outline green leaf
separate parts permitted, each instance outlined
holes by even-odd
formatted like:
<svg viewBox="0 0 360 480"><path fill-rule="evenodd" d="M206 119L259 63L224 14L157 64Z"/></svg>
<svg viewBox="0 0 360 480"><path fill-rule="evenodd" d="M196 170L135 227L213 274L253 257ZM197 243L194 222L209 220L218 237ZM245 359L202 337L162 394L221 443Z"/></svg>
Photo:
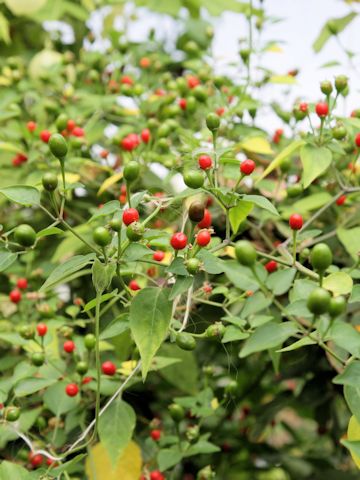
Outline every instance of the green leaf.
<svg viewBox="0 0 360 480"><path fill-rule="evenodd" d="M360 357L360 334L352 325L340 320L335 320L329 332L329 336L335 343L337 345L342 348L356 357Z"/></svg>
<svg viewBox="0 0 360 480"><path fill-rule="evenodd" d="M332 292L335 296L342 295L346 295L352 292L353 284L353 280L350 275L345 272L334 272L324 278L323 283L323 287L328 290Z"/></svg>
<svg viewBox="0 0 360 480"><path fill-rule="evenodd" d="M48 236L62 234L64 233L64 231L56 227L48 227L50 228L46 228L38 232L37 233L37 238L42 238Z"/></svg>
<svg viewBox="0 0 360 480"><path fill-rule="evenodd" d="M286 84L291 85L297 83L296 79L291 75L274 75L270 77L269 82L275 84Z"/></svg>
<svg viewBox="0 0 360 480"><path fill-rule="evenodd" d="M197 255L197 259L198 257L203 263L203 267L204 269L207 273L216 275L224 272L224 262L219 258L214 255L207 250L206 249L202 249Z"/></svg>
<svg viewBox="0 0 360 480"><path fill-rule="evenodd" d="M129 329L129 325L128 316L127 314L122 314L117 317L101 332L100 336L100 340L105 340L119 335Z"/></svg>
<svg viewBox="0 0 360 480"><path fill-rule="evenodd" d="M354 285L351 295L348 301L349 303L353 303L360 302L360 284L356 284L358 285Z"/></svg>
<svg viewBox="0 0 360 480"><path fill-rule="evenodd" d="M163 378L177 389L186 393L193 394L197 392L199 387L199 371L197 362L194 356L193 352L182 350L175 345L174 344L164 343L159 350L159 355L170 358L175 358L180 360L180 362L172 365L161 370L160 374Z"/></svg>
<svg viewBox="0 0 360 480"><path fill-rule="evenodd" d="M300 156L303 168L302 183L304 188L307 188L312 182L326 171L330 165L332 160L332 154L330 150L325 147L318 147L308 144L301 148Z"/></svg>
<svg viewBox="0 0 360 480"><path fill-rule="evenodd" d="M243 195L243 200L250 202L254 204L260 208L264 209L268 211L272 214L278 216L279 214L277 210L274 206L266 197L258 195Z"/></svg>
<svg viewBox="0 0 360 480"><path fill-rule="evenodd" d="M247 217L252 210L254 205L251 203L246 201L240 200L237 205L229 210L229 218L233 233L237 233L238 230L241 224Z"/></svg>
<svg viewBox="0 0 360 480"><path fill-rule="evenodd" d="M126 262L131 262L136 261L142 258L147 255L152 255L153 251L145 246L139 243L131 243L126 249L122 257Z"/></svg>
<svg viewBox="0 0 360 480"><path fill-rule="evenodd" d="M210 442L209 442L205 440L199 440L198 442L193 445L190 446L186 451L184 455L186 457L195 456L193 455L208 454L215 453L220 451L220 448Z"/></svg>
<svg viewBox="0 0 360 480"><path fill-rule="evenodd" d="M99 423L99 436L101 442L105 447L114 466L130 441L132 437L136 422L136 416L132 407L127 403L120 399L112 403L108 409L100 416Z"/></svg>
<svg viewBox="0 0 360 480"><path fill-rule="evenodd" d="M294 203L292 207L291 206L291 211L297 211L301 213L305 213L309 211L315 210L320 208L331 200L332 198L330 194L326 192L319 192L304 198Z"/></svg>
<svg viewBox="0 0 360 480"><path fill-rule="evenodd" d="M43 398L44 404L54 415L58 417L73 410L78 404L80 400L79 396L74 397L70 397L65 393L66 386L68 382L64 381L58 381L53 385L49 386L44 394Z"/></svg>
<svg viewBox="0 0 360 480"><path fill-rule="evenodd" d="M0 11L0 39L5 42L4 43L8 44L11 43L9 31L9 23L5 16Z"/></svg>
<svg viewBox="0 0 360 480"><path fill-rule="evenodd" d="M360 387L358 388L352 386L346 385L344 387L344 396L347 403L352 413L357 419L360 423Z"/></svg>
<svg viewBox="0 0 360 480"><path fill-rule="evenodd" d="M256 184L258 183L267 176L274 170L279 167L284 160L293 155L294 155L297 150L305 143L304 140L295 140L282 150L269 165L265 170L261 176L257 181Z"/></svg>
<svg viewBox="0 0 360 480"><path fill-rule="evenodd" d="M287 292L290 288L294 279L297 270L294 268L287 268L282 270L279 270L270 275L267 280L266 285L274 294L276 296L281 295Z"/></svg>
<svg viewBox="0 0 360 480"><path fill-rule="evenodd" d="M3 272L17 260L18 256L16 253L9 252L4 250L0 250L0 272Z"/></svg>
<svg viewBox="0 0 360 480"><path fill-rule="evenodd" d="M357 260L359 255L360 249L360 227L353 227L355 228L347 229L341 228L337 229L337 235L340 241L343 245L347 251L352 257L355 260Z"/></svg>
<svg viewBox="0 0 360 480"><path fill-rule="evenodd" d="M261 292L256 292L255 294L247 298L241 311L241 317L246 318L249 316L259 312L267 308L272 302L271 298L267 297Z"/></svg>
<svg viewBox="0 0 360 480"><path fill-rule="evenodd" d="M95 289L98 294L100 294L106 290L109 286L115 273L116 266L113 263L109 264L103 264L97 257L93 263L92 270L92 281Z"/></svg>
<svg viewBox="0 0 360 480"><path fill-rule="evenodd" d="M189 276L190 277L185 277L179 276L176 280L175 284L172 286L171 291L169 296L169 300L173 300L179 295L183 293L188 290L191 286L194 280L193 277Z"/></svg>
<svg viewBox="0 0 360 480"><path fill-rule="evenodd" d="M318 36L314 42L312 46L314 51L318 54L332 35L328 27L327 22L323 27Z"/></svg>
<svg viewBox="0 0 360 480"><path fill-rule="evenodd" d="M65 262L54 269L40 289L40 291L44 291L52 288L59 283L64 282L73 274L77 272L83 268L91 262L95 257L93 253L86 255L78 255L71 258Z"/></svg>
<svg viewBox="0 0 360 480"><path fill-rule="evenodd" d="M29 480L32 478L29 472L24 468L16 463L12 463L8 461L4 460L0 466L0 478L3 480Z"/></svg>
<svg viewBox="0 0 360 480"><path fill-rule="evenodd" d="M292 322L274 323L276 322L268 322L257 329L246 342L240 353L240 358L243 358L253 353L277 347L290 337L295 334L298 330L297 326Z"/></svg>
<svg viewBox="0 0 360 480"><path fill-rule="evenodd" d="M96 211L88 221L88 222L92 222L94 220L104 216L112 215L117 212L120 212L121 208L120 206L120 202L117 200L113 200L106 203L100 208Z"/></svg>
<svg viewBox="0 0 360 480"><path fill-rule="evenodd" d="M345 16L335 19L331 19L325 24L316 40L315 40L313 44L313 48L316 53L320 52L325 45L329 39L333 34L329 28L329 22L336 26L337 34L341 33L350 23L357 16L357 12L352 12Z"/></svg>
<svg viewBox="0 0 360 480"><path fill-rule="evenodd" d="M40 193L35 187L23 185L17 185L13 186L7 187L0 189L0 193L7 197L10 201L26 206L32 206L40 204Z"/></svg>
<svg viewBox="0 0 360 480"><path fill-rule="evenodd" d="M236 341L243 340L249 337L249 333L244 332L237 327L232 325L227 327L226 328L224 335L222 339L222 343L226 343Z"/></svg>
<svg viewBox="0 0 360 480"><path fill-rule="evenodd" d="M360 361L356 360L346 366L342 373L338 374L333 380L333 383L337 384L348 385L357 388L360 386Z"/></svg>
<svg viewBox="0 0 360 480"><path fill-rule="evenodd" d="M146 288L139 291L133 300L130 309L130 326L133 337L139 350L142 362L142 374L144 380L150 367L152 359L163 342L167 334L172 314L172 304L168 299L168 291L160 288Z"/></svg>
<svg viewBox="0 0 360 480"><path fill-rule="evenodd" d="M360 457L360 440L355 440L349 441L351 440L340 439L342 445L343 445L354 454L359 457Z"/></svg>
<svg viewBox="0 0 360 480"><path fill-rule="evenodd" d="M99 302L100 304L112 298L117 294L117 290L114 290L113 292L105 294L100 297ZM84 307L82 311L82 312L86 312L92 310L96 305L96 298L90 300Z"/></svg>
<svg viewBox="0 0 360 480"><path fill-rule="evenodd" d="M175 445L170 448L161 449L157 456L157 460L159 467L160 471L165 471L175 466L180 463L183 457L182 453L181 453L178 445Z"/></svg>
<svg viewBox="0 0 360 480"><path fill-rule="evenodd" d="M317 342L309 337L305 337L295 342L290 345L279 350L277 350L278 353L291 351L296 350L305 346L313 345Z"/></svg>
<svg viewBox="0 0 360 480"><path fill-rule="evenodd" d="M19 382L14 388L14 392L17 397L21 397L29 395L39 391L52 385L58 381L56 378L28 378L30 379L25 379Z"/></svg>

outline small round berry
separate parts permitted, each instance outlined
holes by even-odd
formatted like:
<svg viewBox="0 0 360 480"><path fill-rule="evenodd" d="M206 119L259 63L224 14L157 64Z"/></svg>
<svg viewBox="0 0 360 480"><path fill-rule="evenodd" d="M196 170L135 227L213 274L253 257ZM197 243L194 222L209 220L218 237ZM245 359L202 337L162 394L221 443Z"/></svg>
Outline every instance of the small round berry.
<svg viewBox="0 0 360 480"><path fill-rule="evenodd" d="M41 131L39 136L41 140L45 143L48 143L51 136L51 132L47 130L42 130L44 131Z"/></svg>
<svg viewBox="0 0 360 480"><path fill-rule="evenodd" d="M142 57L144 58L141 58L139 63L140 67L145 69L149 68L151 64L151 60L147 57Z"/></svg>
<svg viewBox="0 0 360 480"><path fill-rule="evenodd" d="M42 180L42 182L44 189L51 192L55 190L57 190L56 189L58 185L58 178L56 174L52 172L47 172L43 175Z"/></svg>
<svg viewBox="0 0 360 480"><path fill-rule="evenodd" d="M104 247L110 244L112 237L110 232L104 227L98 227L94 230L93 235L93 239L96 244L102 247Z"/></svg>
<svg viewBox="0 0 360 480"><path fill-rule="evenodd" d="M25 247L30 247L35 244L36 238L36 233L33 228L29 225L25 224L20 224L14 231L14 238L17 243Z"/></svg>
<svg viewBox="0 0 360 480"><path fill-rule="evenodd" d="M219 128L220 124L220 120L219 116L215 113L209 113L206 118L206 124L209 130L213 132L217 130Z"/></svg>
<svg viewBox="0 0 360 480"><path fill-rule="evenodd" d="M28 287L28 283L26 278L19 278L17 281L17 287L22 290L26 289Z"/></svg>
<svg viewBox="0 0 360 480"><path fill-rule="evenodd" d="M329 108L327 103L323 102L320 102L316 104L315 109L317 115L321 118L325 117L327 116L329 112Z"/></svg>
<svg viewBox="0 0 360 480"><path fill-rule="evenodd" d="M77 127L74 127L71 133L73 133L71 134L77 137L83 137L85 134L84 129L80 127L76 126Z"/></svg>
<svg viewBox="0 0 360 480"><path fill-rule="evenodd" d="M82 384L84 385L90 383L93 379L93 377L89 376L85 376L82 380Z"/></svg>
<svg viewBox="0 0 360 480"><path fill-rule="evenodd" d="M178 102L179 107L183 110L186 110L187 104L187 100L184 98L180 98Z"/></svg>
<svg viewBox="0 0 360 480"><path fill-rule="evenodd" d="M96 342L96 338L94 334L90 333L84 337L84 344L86 349L91 350L95 348Z"/></svg>
<svg viewBox="0 0 360 480"><path fill-rule="evenodd" d="M134 84L134 82L132 78L128 76L124 76L120 79L120 83L124 85L130 85L130 86Z"/></svg>
<svg viewBox="0 0 360 480"><path fill-rule="evenodd" d="M207 209L205 209L203 218L197 225L198 227L202 229L205 228L209 228L211 225L212 221L212 217L210 211Z"/></svg>
<svg viewBox="0 0 360 480"><path fill-rule="evenodd" d="M268 273L272 273L276 271L278 267L277 261L271 260L265 264L265 267L268 272Z"/></svg>
<svg viewBox="0 0 360 480"><path fill-rule="evenodd" d="M109 361L105 361L102 365L102 370L103 374L110 376L111 376L115 375L116 371L116 366L113 362Z"/></svg>
<svg viewBox="0 0 360 480"><path fill-rule="evenodd" d="M192 89L199 85L200 85L200 80L195 76L189 76L187 79L187 84L190 89Z"/></svg>
<svg viewBox="0 0 360 480"><path fill-rule="evenodd" d="M37 325L36 329L39 336L42 337L46 335L48 328L47 330L47 325L43 323L41 323Z"/></svg>
<svg viewBox="0 0 360 480"><path fill-rule="evenodd" d="M211 240L211 236L208 230L202 230L197 234L196 239L196 241L199 246L204 247L208 245Z"/></svg>
<svg viewBox="0 0 360 480"><path fill-rule="evenodd" d="M149 129L147 128L143 130L142 130L141 134L141 138L143 142L147 144L150 140L151 138L151 134Z"/></svg>
<svg viewBox="0 0 360 480"><path fill-rule="evenodd" d="M360 132L356 134L355 139L355 143L357 147L360 147Z"/></svg>
<svg viewBox="0 0 360 480"><path fill-rule="evenodd" d="M210 156L206 155L201 155L198 159L198 164L201 169L206 170L210 169L212 166L212 160Z"/></svg>
<svg viewBox="0 0 360 480"><path fill-rule="evenodd" d="M29 121L27 124L27 130L32 133L33 132L34 132L37 127L37 124L33 121Z"/></svg>
<svg viewBox="0 0 360 480"><path fill-rule="evenodd" d="M187 237L184 233L180 232L176 232L178 233L173 234L170 241L171 246L176 250L181 250L185 248L187 244Z"/></svg>
<svg viewBox="0 0 360 480"><path fill-rule="evenodd" d="M165 478L163 474L159 471L157 470L150 473L150 480L165 480Z"/></svg>
<svg viewBox="0 0 360 480"><path fill-rule="evenodd" d="M336 203L338 206L342 206L346 201L346 197L347 199L346 195L341 195L336 201Z"/></svg>
<svg viewBox="0 0 360 480"><path fill-rule="evenodd" d="M105 149L100 152L100 156L102 159L106 159L108 157L109 153L109 151Z"/></svg>
<svg viewBox="0 0 360 480"><path fill-rule="evenodd" d="M160 431L162 430L154 429L156 430L152 430L150 433L151 438L155 441L159 441L161 437L162 432Z"/></svg>
<svg viewBox="0 0 360 480"><path fill-rule="evenodd" d="M125 209L122 216L123 223L127 226L131 224L132 223L137 222L139 219L139 211L133 208L127 208L129 209Z"/></svg>
<svg viewBox="0 0 360 480"><path fill-rule="evenodd" d="M72 132L76 126L76 124L74 120L70 119L67 122L67 124L66 129L70 132Z"/></svg>
<svg viewBox="0 0 360 480"><path fill-rule="evenodd" d="M53 134L52 134L48 142L51 153L57 158L62 159L65 157L68 151L68 147L66 142L64 138L61 134L57 133Z"/></svg>
<svg viewBox="0 0 360 480"><path fill-rule="evenodd" d="M254 171L255 167L256 166L254 161L250 159L245 159L240 165L240 169L241 173L245 175L249 175Z"/></svg>
<svg viewBox="0 0 360 480"><path fill-rule="evenodd" d="M137 282L136 280L131 280L129 283L129 288L133 291L137 291L141 289L141 288Z"/></svg>
<svg viewBox="0 0 360 480"><path fill-rule="evenodd" d="M75 343L71 340L67 340L69 341L64 342L63 346L63 350L67 353L72 353L75 349L76 348Z"/></svg>
<svg viewBox="0 0 360 480"><path fill-rule="evenodd" d="M299 110L304 113L308 113L308 104L305 102L301 102L299 105Z"/></svg>
<svg viewBox="0 0 360 480"><path fill-rule="evenodd" d="M160 262L164 259L165 255L165 253L163 251L159 250L157 251L155 251L153 255L153 260Z"/></svg>
<svg viewBox="0 0 360 480"><path fill-rule="evenodd" d="M67 385L65 389L66 394L70 397L74 397L79 393L79 389L77 385L73 383L71 383Z"/></svg>
<svg viewBox="0 0 360 480"><path fill-rule="evenodd" d="M140 173L140 166L138 162L134 161L130 161L125 166L123 171L124 179L128 182L132 182L137 179ZM124 195L126 195L126 187L124 184L125 190L120 192Z"/></svg>
<svg viewBox="0 0 360 480"><path fill-rule="evenodd" d="M292 230L299 230L302 228L303 224L303 219L301 215L299 214L292 214L289 219L289 225Z"/></svg>
<svg viewBox="0 0 360 480"><path fill-rule="evenodd" d="M17 289L15 289L10 292L9 297L11 302L16 304L19 303L22 297L21 292Z"/></svg>
<svg viewBox="0 0 360 480"><path fill-rule="evenodd" d="M43 456L40 454L36 454L30 453L29 456L29 460L33 468L37 468L41 466L43 462Z"/></svg>

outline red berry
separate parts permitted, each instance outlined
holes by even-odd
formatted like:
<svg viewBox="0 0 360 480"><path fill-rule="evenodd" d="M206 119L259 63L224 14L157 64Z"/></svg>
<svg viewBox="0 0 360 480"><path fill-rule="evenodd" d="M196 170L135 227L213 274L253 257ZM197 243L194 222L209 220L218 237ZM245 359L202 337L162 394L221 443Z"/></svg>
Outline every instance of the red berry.
<svg viewBox="0 0 360 480"><path fill-rule="evenodd" d="M196 239L196 241L199 246L203 247L209 244L210 240L211 240L211 236L208 230L202 230L197 234Z"/></svg>
<svg viewBox="0 0 360 480"><path fill-rule="evenodd" d="M129 134L121 140L121 146L124 150L129 151L131 151L135 149L139 144L140 143L138 135L134 134Z"/></svg>
<svg viewBox="0 0 360 480"><path fill-rule="evenodd" d="M74 127L71 133L73 133L71 134L77 137L83 137L85 134L84 129L80 127L76 126L77 127Z"/></svg>
<svg viewBox="0 0 360 480"><path fill-rule="evenodd" d="M116 366L113 362L109 361L105 361L102 365L102 372L106 375L111 376L115 375L116 371Z"/></svg>
<svg viewBox="0 0 360 480"><path fill-rule="evenodd" d="M89 376L85 376L82 380L82 384L84 385L90 383L93 379L93 377Z"/></svg>
<svg viewBox="0 0 360 480"><path fill-rule="evenodd" d="M250 159L245 159L240 165L240 171L245 175L249 175L254 171L255 167L256 166L254 161Z"/></svg>
<svg viewBox="0 0 360 480"><path fill-rule="evenodd" d="M268 272L271 273L275 272L277 270L278 266L277 262L273 260L271 260L265 264L265 267Z"/></svg>
<svg viewBox="0 0 360 480"><path fill-rule="evenodd" d="M179 107L183 110L186 110L187 106L187 100L184 98L180 98L178 102Z"/></svg>
<svg viewBox="0 0 360 480"><path fill-rule="evenodd" d="M165 253L163 251L159 250L157 251L155 251L153 255L153 260L160 262L164 259L165 255Z"/></svg>
<svg viewBox="0 0 360 480"><path fill-rule="evenodd" d="M137 282L136 280L131 280L129 283L129 288L133 291L137 291L141 289L141 288Z"/></svg>
<svg viewBox="0 0 360 480"><path fill-rule="evenodd" d="M146 128L147 129L142 130L141 134L141 138L144 143L149 143L151 137L150 130Z"/></svg>
<svg viewBox="0 0 360 480"><path fill-rule="evenodd" d="M128 208L123 211L122 219L124 224L127 226L134 222L137 222L139 219L139 214L137 210L133 208Z"/></svg>
<svg viewBox="0 0 360 480"><path fill-rule="evenodd" d="M27 124L27 128L29 132L33 132L36 128L37 126L35 122L33 121L29 121Z"/></svg>
<svg viewBox="0 0 360 480"><path fill-rule="evenodd" d="M121 84L133 85L134 82L132 78L128 76L123 76L120 81Z"/></svg>
<svg viewBox="0 0 360 480"><path fill-rule="evenodd" d="M345 203L346 199L346 195L342 195L336 200L336 204L339 206L343 205Z"/></svg>
<svg viewBox="0 0 360 480"><path fill-rule="evenodd" d="M185 248L187 244L187 237L184 233L180 232L176 232L178 233L173 234L170 241L171 246L176 250L180 250Z"/></svg>
<svg viewBox="0 0 360 480"><path fill-rule="evenodd" d="M292 214L289 219L289 225L292 230L299 230L302 228L303 224L303 219L301 215L299 214Z"/></svg>
<svg viewBox="0 0 360 480"><path fill-rule="evenodd" d="M67 385L65 391L68 396L72 397L76 396L79 392L79 389L77 385L73 383L71 383Z"/></svg>
<svg viewBox="0 0 360 480"><path fill-rule="evenodd" d="M144 58L141 58L139 63L140 67L145 69L150 67L151 63L150 59L146 57L142 57Z"/></svg>
<svg viewBox="0 0 360 480"><path fill-rule="evenodd" d="M16 304L19 303L22 297L21 292L19 290L15 289L10 292L9 297L11 301L11 302Z"/></svg>
<svg viewBox="0 0 360 480"><path fill-rule="evenodd" d="M165 480L165 478L160 471L157 470L150 473L150 480Z"/></svg>
<svg viewBox="0 0 360 480"><path fill-rule="evenodd" d="M224 107L220 107L216 109L216 114L220 116L222 116L224 114L225 110L225 108Z"/></svg>
<svg viewBox="0 0 360 480"><path fill-rule="evenodd" d="M203 289L204 293L209 294L211 293L213 289L211 285L207 283L206 282L203 286Z"/></svg>
<svg viewBox="0 0 360 480"><path fill-rule="evenodd" d="M323 117L327 116L329 111L328 104L324 102L320 102L316 104L315 109L316 113L319 117Z"/></svg>
<svg viewBox="0 0 360 480"><path fill-rule="evenodd" d="M48 130L44 130L40 132L40 138L44 143L48 143L49 140L51 136L51 132L48 131Z"/></svg>
<svg viewBox="0 0 360 480"><path fill-rule="evenodd" d="M355 143L357 147L360 147L360 132L356 134L355 139Z"/></svg>
<svg viewBox="0 0 360 480"><path fill-rule="evenodd" d="M189 76L187 79L187 84L190 89L192 89L199 85L200 85L200 80L195 76Z"/></svg>
<svg viewBox="0 0 360 480"><path fill-rule="evenodd" d="M151 438L155 441L156 441L160 440L162 432L160 431L162 430L154 429L156 430L152 430L150 433Z"/></svg>
<svg viewBox="0 0 360 480"><path fill-rule="evenodd" d="M70 119L67 122L67 130L70 132L72 132L76 126L76 124L74 120Z"/></svg>
<svg viewBox="0 0 360 480"><path fill-rule="evenodd" d="M109 151L105 149L100 152L100 157L104 159L108 157L109 153Z"/></svg>
<svg viewBox="0 0 360 480"><path fill-rule="evenodd" d="M207 209L205 209L203 219L196 225L200 228L209 228L211 225L212 221L212 217L210 211Z"/></svg>
<svg viewBox="0 0 360 480"><path fill-rule="evenodd" d="M17 287L20 289L26 289L28 287L28 283L26 278L19 278L17 281Z"/></svg>
<svg viewBox="0 0 360 480"><path fill-rule="evenodd" d="M12 160L12 165L15 167L17 167L21 165L22 163L18 156L15 156Z"/></svg>
<svg viewBox="0 0 360 480"><path fill-rule="evenodd" d="M66 353L72 353L75 349L75 343L71 340L69 340L65 342L64 341L63 348Z"/></svg>
<svg viewBox="0 0 360 480"><path fill-rule="evenodd" d="M43 462L43 456L40 454L36 454L30 453L29 456L29 460L32 466L35 468L40 467Z"/></svg>
<svg viewBox="0 0 360 480"><path fill-rule="evenodd" d="M200 168L204 170L210 169L212 166L212 160L210 156L206 155L201 155L198 159L198 163Z"/></svg>
<svg viewBox="0 0 360 480"><path fill-rule="evenodd" d="M38 335L41 337L45 336L47 332L47 325L43 323L41 323L36 326L37 331Z"/></svg>
<svg viewBox="0 0 360 480"><path fill-rule="evenodd" d="M305 102L301 102L299 105L299 110L305 113L309 112L308 111L308 104Z"/></svg>

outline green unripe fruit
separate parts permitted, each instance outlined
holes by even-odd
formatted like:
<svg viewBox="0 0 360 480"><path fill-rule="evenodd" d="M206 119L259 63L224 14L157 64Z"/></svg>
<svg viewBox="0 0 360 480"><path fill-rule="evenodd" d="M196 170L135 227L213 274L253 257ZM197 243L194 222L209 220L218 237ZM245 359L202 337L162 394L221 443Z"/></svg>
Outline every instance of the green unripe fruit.
<svg viewBox="0 0 360 480"><path fill-rule="evenodd" d="M194 350L196 346L196 342L194 338L191 334L184 332L182 332L177 334L176 339L176 343L181 349L186 350Z"/></svg>
<svg viewBox="0 0 360 480"><path fill-rule="evenodd" d="M328 312L331 317L334 318L340 315L346 311L347 303L345 297L341 296L337 296L339 297L335 297L331 298L329 305Z"/></svg>
<svg viewBox="0 0 360 480"><path fill-rule="evenodd" d="M241 49L239 53L240 53L241 58L245 64L248 62L250 55L250 50L248 49Z"/></svg>
<svg viewBox="0 0 360 480"><path fill-rule="evenodd" d="M124 177L127 182L131 182L135 180L139 177L140 171L140 165L135 161L131 161L124 167L123 174Z"/></svg>
<svg viewBox="0 0 360 480"><path fill-rule="evenodd" d="M281 162L280 167L281 172L285 173L289 171L292 165L292 162L290 157Z"/></svg>
<svg viewBox="0 0 360 480"><path fill-rule="evenodd" d="M110 226L112 230L116 232L120 232L122 227L122 222L120 218L113 218L110 222Z"/></svg>
<svg viewBox="0 0 360 480"><path fill-rule="evenodd" d="M209 326L206 330L205 332L207 337L212 338L216 337L221 338L222 338L225 332L225 326L220 322L215 322L214 324Z"/></svg>
<svg viewBox="0 0 360 480"><path fill-rule="evenodd" d="M167 138L170 133L170 128L168 124L166 123L164 123L158 128L157 133L158 138Z"/></svg>
<svg viewBox="0 0 360 480"><path fill-rule="evenodd" d="M195 275L199 271L200 263L201 263L199 259L195 258L190 258L190 259L186 261L186 268L189 274Z"/></svg>
<svg viewBox="0 0 360 480"><path fill-rule="evenodd" d="M183 407L182 406L175 403L174 403L170 405L169 406L169 413L172 419L177 423L184 419L185 415L185 412Z"/></svg>
<svg viewBox="0 0 360 480"><path fill-rule="evenodd" d="M327 312L328 310L331 298L330 293L326 290L320 287L313 290L310 294L307 301L307 307L312 314L316 315L320 315Z"/></svg>
<svg viewBox="0 0 360 480"><path fill-rule="evenodd" d="M200 470L197 475L196 480L214 480L216 476L215 472L212 469L210 465L208 465Z"/></svg>
<svg viewBox="0 0 360 480"><path fill-rule="evenodd" d="M38 366L38 367L43 365L45 361L45 357L43 353L39 352L36 352L32 354L31 359L31 363L36 366Z"/></svg>
<svg viewBox="0 0 360 480"><path fill-rule="evenodd" d="M95 348L96 342L96 336L90 333L86 335L84 339L84 344L87 350L92 350Z"/></svg>
<svg viewBox="0 0 360 480"><path fill-rule="evenodd" d="M94 230L93 235L93 239L96 244L102 247L104 247L110 244L112 239L112 237L109 231L104 227L98 227Z"/></svg>
<svg viewBox="0 0 360 480"><path fill-rule="evenodd" d="M67 127L68 117L66 114L62 113L57 118L55 123L58 131L62 131L66 129Z"/></svg>
<svg viewBox="0 0 360 480"><path fill-rule="evenodd" d="M168 152L170 148L170 144L168 140L169 139L164 138L160 138L157 144L157 146L160 152L164 153Z"/></svg>
<svg viewBox="0 0 360 480"><path fill-rule="evenodd" d="M183 174L184 181L187 186L194 189L200 188L203 186L205 178L203 173L201 171L193 170L189 170Z"/></svg>
<svg viewBox="0 0 360 480"><path fill-rule="evenodd" d="M332 264L333 256L331 251L329 247L324 243L320 243L315 245L312 250L310 256L310 262L313 268L319 272L323 272Z"/></svg>
<svg viewBox="0 0 360 480"><path fill-rule="evenodd" d="M225 389L225 393L228 395L234 395L238 392L238 388L239 388L238 384L236 381L232 380L226 385Z"/></svg>
<svg viewBox="0 0 360 480"><path fill-rule="evenodd" d="M206 118L206 124L208 129L213 132L217 130L219 128L220 124L220 117L215 113L209 113Z"/></svg>
<svg viewBox="0 0 360 480"><path fill-rule="evenodd" d="M197 85L192 91L193 94L197 101L202 102L200 103L205 103L208 97L208 95L207 91L203 86L199 85Z"/></svg>
<svg viewBox="0 0 360 480"><path fill-rule="evenodd" d="M344 126L342 125L336 125L332 130L332 136L337 140L342 140L346 137L347 133L347 132Z"/></svg>
<svg viewBox="0 0 360 480"><path fill-rule="evenodd" d="M35 334L35 331L33 327L29 325L24 325L19 328L19 333L21 337L28 340L34 338Z"/></svg>
<svg viewBox="0 0 360 480"><path fill-rule="evenodd" d="M237 260L243 265L248 266L248 267L253 266L256 260L257 256L256 250L250 242L246 240L241 240L236 243L235 248L235 252Z"/></svg>
<svg viewBox="0 0 360 480"><path fill-rule="evenodd" d="M44 174L42 178L42 182L44 189L50 192L55 191L58 185L58 178L56 174L52 172L48 172Z"/></svg>
<svg viewBox="0 0 360 480"><path fill-rule="evenodd" d="M68 149L67 143L62 135L58 133L54 133L56 134L52 134L49 140L48 144L51 152L56 158L61 159L62 159L67 155Z"/></svg>
<svg viewBox="0 0 360 480"><path fill-rule="evenodd" d="M310 254L311 253L309 248L303 248L305 249L301 250L300 255L300 260L307 260L309 258Z"/></svg>
<svg viewBox="0 0 360 480"><path fill-rule="evenodd" d="M348 84L348 78L344 75L340 75L335 78L335 87L337 92L340 93L344 91L347 88Z"/></svg>
<svg viewBox="0 0 360 480"><path fill-rule="evenodd" d="M195 112L195 111L197 107L196 103L196 99L192 96L189 96L187 99L187 106L186 108L187 112L191 113Z"/></svg>
<svg viewBox="0 0 360 480"><path fill-rule="evenodd" d="M294 185L289 185L286 191L289 198L293 198L299 195L303 192L303 188L302 188L301 184L292 184Z"/></svg>
<svg viewBox="0 0 360 480"><path fill-rule="evenodd" d="M4 412L4 417L7 421L12 422L16 421L19 419L20 415L20 410L18 407L10 406L12 407L7 407Z"/></svg>
<svg viewBox="0 0 360 480"><path fill-rule="evenodd" d="M190 220L195 223L199 223L204 217L205 208L203 203L198 201L195 201L190 205L188 213L189 217Z"/></svg>
<svg viewBox="0 0 360 480"><path fill-rule="evenodd" d="M154 128L158 128L159 124L157 119L153 118L150 118L147 123L147 127L151 130L156 129Z"/></svg>
<svg viewBox="0 0 360 480"><path fill-rule="evenodd" d="M137 222L133 222L127 227L126 232L127 238L131 241L139 241L143 236L145 229L145 228L142 223Z"/></svg>
<svg viewBox="0 0 360 480"><path fill-rule="evenodd" d="M300 121L304 119L307 115L307 112L302 111L299 107L295 107L293 110L293 114L296 121Z"/></svg>
<svg viewBox="0 0 360 480"><path fill-rule="evenodd" d="M47 425L47 421L46 420L43 416L38 416L35 422L36 427L40 430L45 429Z"/></svg>
<svg viewBox="0 0 360 480"><path fill-rule="evenodd" d="M33 246L36 240L36 233L33 228L29 225L25 224L22 224L17 227L16 228L14 232L14 238L17 243L25 247L28 247Z"/></svg>
<svg viewBox="0 0 360 480"><path fill-rule="evenodd" d="M143 86L140 84L135 84L133 90L133 92L135 96L139 96L143 94L144 90Z"/></svg>
<svg viewBox="0 0 360 480"><path fill-rule="evenodd" d="M332 83L330 81L326 80L320 83L320 88L321 92L328 96L329 95L332 93L333 89Z"/></svg>
<svg viewBox="0 0 360 480"><path fill-rule="evenodd" d="M79 361L76 366L76 370L78 374L83 375L88 371L88 366L87 362L83 361Z"/></svg>

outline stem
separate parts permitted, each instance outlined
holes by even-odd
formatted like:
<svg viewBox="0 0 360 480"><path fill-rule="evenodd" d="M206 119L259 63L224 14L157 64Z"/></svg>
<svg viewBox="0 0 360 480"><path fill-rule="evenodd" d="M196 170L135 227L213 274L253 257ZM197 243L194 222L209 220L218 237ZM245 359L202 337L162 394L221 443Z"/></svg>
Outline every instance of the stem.
<svg viewBox="0 0 360 480"><path fill-rule="evenodd" d="M297 238L297 230L293 230L293 264L295 267L296 263L296 256Z"/></svg>
<svg viewBox="0 0 360 480"><path fill-rule="evenodd" d="M89 249L95 252L96 254L101 256L102 254L102 252L100 250L93 246L85 239L72 228L65 220L61 219L61 223L74 235L86 245L87 245Z"/></svg>
<svg viewBox="0 0 360 480"><path fill-rule="evenodd" d="M229 210L227 207L226 212L226 240L229 241L230 241L231 234L230 225Z"/></svg>
<svg viewBox="0 0 360 480"><path fill-rule="evenodd" d="M100 332L100 304L101 292L97 292L96 296L95 319L95 334L96 338L95 353L96 369L97 387L96 394L95 415L95 419L94 436L96 439L98 425L100 406L100 398L101 376L100 351L100 345L99 347L100 339L99 340Z"/></svg>
<svg viewBox="0 0 360 480"><path fill-rule="evenodd" d="M60 163L62 178L63 183L64 195L65 195L66 184L65 175L65 169L64 158L62 158L61 160L60 158Z"/></svg>
<svg viewBox="0 0 360 480"><path fill-rule="evenodd" d="M130 186L129 182L126 182L126 185L127 199L129 207L130 209L131 207L131 197Z"/></svg>

